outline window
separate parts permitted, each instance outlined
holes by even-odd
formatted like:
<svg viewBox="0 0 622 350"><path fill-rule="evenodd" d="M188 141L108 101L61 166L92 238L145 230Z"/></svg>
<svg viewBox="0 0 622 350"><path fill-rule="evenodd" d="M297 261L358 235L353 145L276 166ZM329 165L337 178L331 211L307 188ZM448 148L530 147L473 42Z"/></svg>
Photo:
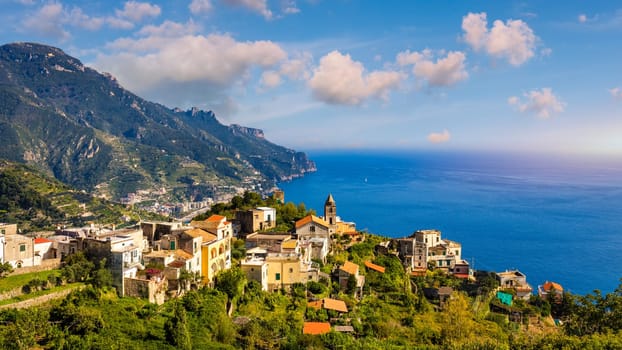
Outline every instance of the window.
<svg viewBox="0 0 622 350"><path fill-rule="evenodd" d="M275 278L278 282L279 281L281 276L280 277L280 273L276 273Z"/></svg>
<svg viewBox="0 0 622 350"><path fill-rule="evenodd" d="M436 242L439 242L439 238L437 235L436 240Z"/></svg>
<svg viewBox="0 0 622 350"><path fill-rule="evenodd" d="M176 249L175 242L176 241L171 241L170 244L170 250L174 250Z"/></svg>
<svg viewBox="0 0 622 350"><path fill-rule="evenodd" d="M194 253L196 254L198 248L197 247L197 242L194 242Z"/></svg>
<svg viewBox="0 0 622 350"><path fill-rule="evenodd" d="M425 239L425 243L428 243L428 239L426 237Z"/></svg>
<svg viewBox="0 0 622 350"><path fill-rule="evenodd" d="M289 268L289 273L293 273L293 268Z"/></svg>
<svg viewBox="0 0 622 350"><path fill-rule="evenodd" d="M311 225L313 226L310 226L309 230L311 231L309 232L315 232L315 226Z"/></svg>
<svg viewBox="0 0 622 350"><path fill-rule="evenodd" d="M0 229L0 234L5 235L5 229Z"/></svg>
<svg viewBox="0 0 622 350"><path fill-rule="evenodd" d="M25 252L26 250L26 245L24 244L20 244L20 252Z"/></svg>

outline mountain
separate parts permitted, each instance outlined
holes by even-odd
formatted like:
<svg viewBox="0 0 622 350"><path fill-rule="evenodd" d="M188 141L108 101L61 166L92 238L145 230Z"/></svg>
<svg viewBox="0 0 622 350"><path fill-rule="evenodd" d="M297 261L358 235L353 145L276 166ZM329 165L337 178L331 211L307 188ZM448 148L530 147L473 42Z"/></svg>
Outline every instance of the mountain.
<svg viewBox="0 0 622 350"><path fill-rule="evenodd" d="M305 154L272 143L266 140L261 130L234 125L227 126L220 123L212 111L171 109L159 104L147 101L124 89L111 75L97 72L57 48L33 43L15 43L0 46L0 137L5 143L0 149L0 158L32 165L65 183L110 198L117 199L139 190L164 190L180 199L209 195L219 188L253 182L268 185L315 170L315 165Z"/></svg>

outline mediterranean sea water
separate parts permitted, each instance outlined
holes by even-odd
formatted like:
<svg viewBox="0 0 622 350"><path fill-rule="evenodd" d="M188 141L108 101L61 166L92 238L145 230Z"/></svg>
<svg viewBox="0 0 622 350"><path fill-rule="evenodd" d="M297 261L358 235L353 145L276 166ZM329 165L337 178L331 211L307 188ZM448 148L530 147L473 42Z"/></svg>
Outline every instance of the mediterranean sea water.
<svg viewBox="0 0 622 350"><path fill-rule="evenodd" d="M571 293L584 294L598 289L605 293L613 291L619 284L622 272L622 160L544 156L531 156L515 154L408 152L311 152L310 157L317 163L318 171L279 186L285 191L285 201L302 202L323 216L323 205L328 194L332 193L337 205L337 214L345 221L355 221L357 229L392 237L407 236L418 229L440 229L442 237L462 243L462 257L470 261L476 269L500 272L509 269L518 269L527 275L527 280L535 289L546 280L558 282Z"/></svg>

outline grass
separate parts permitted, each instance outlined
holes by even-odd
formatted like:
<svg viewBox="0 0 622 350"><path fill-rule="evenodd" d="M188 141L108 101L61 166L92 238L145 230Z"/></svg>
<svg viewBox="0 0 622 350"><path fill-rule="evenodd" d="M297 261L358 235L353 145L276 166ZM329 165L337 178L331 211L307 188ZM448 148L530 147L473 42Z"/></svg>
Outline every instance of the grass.
<svg viewBox="0 0 622 350"><path fill-rule="evenodd" d="M10 299L0 300L0 306L12 304L23 301L46 295L70 289L74 289L86 285L82 282L75 282L77 283L72 283L60 286L54 287L49 289L36 291L28 294L24 294Z"/></svg>
<svg viewBox="0 0 622 350"><path fill-rule="evenodd" d="M25 285L32 280L36 278L43 280L47 280L49 275L60 275L60 270L54 269L55 270L50 270L9 276L0 279L0 293L6 292L18 288L20 288Z"/></svg>

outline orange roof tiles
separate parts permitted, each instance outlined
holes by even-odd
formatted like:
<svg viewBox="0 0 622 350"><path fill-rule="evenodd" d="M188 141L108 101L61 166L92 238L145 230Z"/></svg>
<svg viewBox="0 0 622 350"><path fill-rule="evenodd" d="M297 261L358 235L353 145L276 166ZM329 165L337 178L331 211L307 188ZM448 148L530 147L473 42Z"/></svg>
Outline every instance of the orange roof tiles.
<svg viewBox="0 0 622 350"><path fill-rule="evenodd" d="M349 261L346 261L339 269L346 272L351 275L355 275L357 274L359 270L359 266Z"/></svg>
<svg viewBox="0 0 622 350"><path fill-rule="evenodd" d="M348 311L347 305L346 305L344 301L335 299L328 298L324 298L323 301L323 307L326 309L335 310L335 311L347 313Z"/></svg>
<svg viewBox="0 0 622 350"><path fill-rule="evenodd" d="M226 218L225 216L217 215L213 215L211 216L204 221L211 222L219 222L223 220L226 220Z"/></svg>
<svg viewBox="0 0 622 350"><path fill-rule="evenodd" d="M328 333L330 332L330 323L326 322L304 322L303 327L303 334L307 334L316 335Z"/></svg>
<svg viewBox="0 0 622 350"><path fill-rule="evenodd" d="M52 242L51 240L44 238L35 238L34 243L37 244L47 243Z"/></svg>
<svg viewBox="0 0 622 350"><path fill-rule="evenodd" d="M373 263L369 261L365 261L364 263L367 268L374 270L378 272L383 273L385 272L385 267L383 267L379 265L373 264Z"/></svg>
<svg viewBox="0 0 622 350"><path fill-rule="evenodd" d="M559 291L563 291L563 287L559 284L554 282L551 282L547 281L543 286L543 290L548 292L549 291L554 290Z"/></svg>
<svg viewBox="0 0 622 350"><path fill-rule="evenodd" d="M217 240L217 236L204 230L199 228L188 230L184 232L186 233L192 237L196 238L197 237L202 237L202 243L208 243Z"/></svg>
<svg viewBox="0 0 622 350"><path fill-rule="evenodd" d="M193 258L193 256L185 251L181 249L176 249L174 255L175 253L175 257L181 259L185 260L189 260Z"/></svg>
<svg viewBox="0 0 622 350"><path fill-rule="evenodd" d="M295 223L295 228L299 228L311 222L313 222L319 225L323 226L327 228L330 227L328 223L322 219L313 215L309 215L299 220Z"/></svg>

